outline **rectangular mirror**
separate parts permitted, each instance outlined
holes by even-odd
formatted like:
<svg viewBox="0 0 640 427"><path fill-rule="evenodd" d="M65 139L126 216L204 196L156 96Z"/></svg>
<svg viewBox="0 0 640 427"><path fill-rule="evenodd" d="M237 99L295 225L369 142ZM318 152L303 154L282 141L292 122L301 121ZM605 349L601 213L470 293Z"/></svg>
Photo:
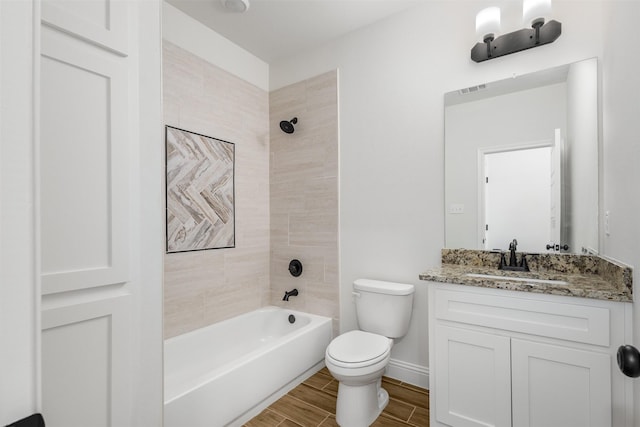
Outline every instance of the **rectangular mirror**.
<svg viewBox="0 0 640 427"><path fill-rule="evenodd" d="M533 252L598 253L598 123L597 60L593 58L578 62L512 78L463 89L445 94L445 240L447 248L506 250L513 239L518 239L518 251Z"/></svg>

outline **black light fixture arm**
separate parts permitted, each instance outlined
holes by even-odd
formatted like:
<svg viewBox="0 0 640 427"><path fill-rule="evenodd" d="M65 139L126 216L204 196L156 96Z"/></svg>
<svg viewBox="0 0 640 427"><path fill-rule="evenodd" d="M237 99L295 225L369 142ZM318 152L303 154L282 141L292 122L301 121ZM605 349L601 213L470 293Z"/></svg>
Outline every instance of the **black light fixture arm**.
<svg viewBox="0 0 640 427"><path fill-rule="evenodd" d="M488 58L489 60L492 56L491 49L491 41L492 43L494 39L494 35L490 35L483 40L486 45L487 60Z"/></svg>
<svg viewBox="0 0 640 427"><path fill-rule="evenodd" d="M535 32L535 45L539 45L540 43L540 29L544 23L545 22L537 22L533 24L533 28Z"/></svg>
<svg viewBox="0 0 640 427"><path fill-rule="evenodd" d="M551 20L545 23L541 22L534 23L533 28L525 28L520 30L505 34L494 39L490 37L476 44L471 51L471 59L476 62L482 62L487 60L514 53L553 42L561 35L562 30L560 21Z"/></svg>

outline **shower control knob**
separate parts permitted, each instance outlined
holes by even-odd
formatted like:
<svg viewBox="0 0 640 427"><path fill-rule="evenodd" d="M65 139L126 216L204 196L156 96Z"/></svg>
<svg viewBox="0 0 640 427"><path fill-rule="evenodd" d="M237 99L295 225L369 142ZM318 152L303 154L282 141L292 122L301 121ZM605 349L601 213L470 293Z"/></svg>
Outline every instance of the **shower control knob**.
<svg viewBox="0 0 640 427"><path fill-rule="evenodd" d="M636 347L629 345L625 345L619 347L617 354L617 362L620 369L625 375L634 378L640 377L640 353Z"/></svg>
<svg viewBox="0 0 640 427"><path fill-rule="evenodd" d="M299 260L295 259L291 260L288 268L290 273L292 276L297 277L301 275L303 269L302 264Z"/></svg>

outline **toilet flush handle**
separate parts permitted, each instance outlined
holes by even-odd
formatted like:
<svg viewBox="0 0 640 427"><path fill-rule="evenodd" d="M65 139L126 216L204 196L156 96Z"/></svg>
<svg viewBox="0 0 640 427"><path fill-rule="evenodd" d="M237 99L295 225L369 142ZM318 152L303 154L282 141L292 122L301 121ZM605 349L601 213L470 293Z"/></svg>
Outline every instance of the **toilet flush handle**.
<svg viewBox="0 0 640 427"><path fill-rule="evenodd" d="M355 297L359 298L362 295L358 292L352 291L352 295Z"/></svg>

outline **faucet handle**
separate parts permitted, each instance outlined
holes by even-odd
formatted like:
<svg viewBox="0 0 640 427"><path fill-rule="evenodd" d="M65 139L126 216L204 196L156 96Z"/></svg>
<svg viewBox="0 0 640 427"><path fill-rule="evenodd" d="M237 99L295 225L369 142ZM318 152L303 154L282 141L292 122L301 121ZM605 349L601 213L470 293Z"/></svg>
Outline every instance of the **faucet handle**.
<svg viewBox="0 0 640 427"><path fill-rule="evenodd" d="M501 270L507 265L506 261L505 254L506 253L502 252L500 254L500 260L499 264L498 269Z"/></svg>

